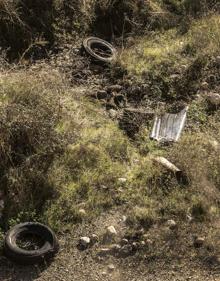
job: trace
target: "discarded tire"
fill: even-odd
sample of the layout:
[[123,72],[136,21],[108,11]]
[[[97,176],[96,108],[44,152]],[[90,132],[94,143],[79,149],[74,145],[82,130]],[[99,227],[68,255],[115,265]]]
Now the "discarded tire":
[[116,59],[117,53],[116,49],[109,43],[107,41],[94,37],[89,37],[83,41],[83,47],[86,52],[95,60],[102,63],[110,63],[114,61]]
[[[5,237],[4,250],[5,255],[11,260],[16,263],[27,265],[39,263],[50,259],[57,253],[59,249],[59,245],[56,237],[52,230],[48,227],[40,223],[36,223],[28,222],[29,223],[24,223],[16,225],[16,226],[9,230]],[[38,249],[30,250],[23,249],[18,243],[19,239],[29,235],[34,235],[38,237],[43,243]]]

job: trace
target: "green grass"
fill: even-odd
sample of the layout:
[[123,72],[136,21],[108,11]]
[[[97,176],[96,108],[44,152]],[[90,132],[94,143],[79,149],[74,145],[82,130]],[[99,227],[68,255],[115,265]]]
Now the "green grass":
[[161,32],[155,32],[137,40],[135,44],[132,48],[124,50],[121,55],[121,62],[131,73],[139,75],[143,73],[143,72],[160,70],[162,65],[172,68],[179,67],[182,65],[188,66],[196,56],[208,55],[209,56],[217,54],[220,47],[220,31],[219,33],[220,16],[218,15],[213,15],[197,20],[193,20],[189,30],[186,34],[182,35],[178,32],[180,31],[176,28]]
[[[185,132],[180,142],[167,150],[162,149],[148,138],[148,130],[144,130],[137,141],[138,146],[134,146],[116,124],[107,118],[98,104],[91,103],[85,98],[72,93],[71,89],[63,85],[63,81],[55,73],[47,70],[40,72],[20,72],[3,75],[0,82],[1,93],[4,98],[0,107],[3,113],[16,105],[21,111],[12,111],[10,118],[1,121],[1,145],[4,149],[1,153],[1,167],[0,171],[6,180],[4,184],[4,190],[7,194],[5,214],[5,224],[9,226],[21,221],[36,220],[48,223],[55,229],[70,228],[76,223],[86,220],[92,220],[100,214],[116,206],[126,208],[130,226],[135,228],[139,225],[148,228],[160,219],[168,219],[172,217],[185,221],[188,214],[194,215],[198,221],[210,220],[216,217],[219,212],[219,207],[216,200],[219,192],[219,159],[216,155],[216,151],[211,142],[206,138],[207,130],[210,137],[217,140],[219,133],[219,120],[213,116],[206,117],[204,135],[201,129],[194,132]],[[150,158],[152,154],[165,156],[186,172],[190,180],[190,185],[186,187],[179,185],[175,178],[161,167],[155,165]],[[203,121],[204,110],[195,104],[196,112],[190,119]],[[128,180],[122,184],[118,179],[123,177]],[[81,208],[86,209],[86,216],[79,212]],[[15,128],[19,129],[20,135],[15,135]],[[43,121],[39,116],[38,110],[43,117]],[[8,138],[11,132],[12,138]]]

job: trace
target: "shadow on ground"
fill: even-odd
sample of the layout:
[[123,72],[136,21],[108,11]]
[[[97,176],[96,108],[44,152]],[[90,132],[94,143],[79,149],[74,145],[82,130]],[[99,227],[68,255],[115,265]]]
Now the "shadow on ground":
[[44,265],[38,266],[40,265],[32,266],[22,266],[16,265],[11,262],[4,257],[4,256],[0,256],[0,279],[1,281],[5,280],[10,281],[29,281],[36,280],[40,275],[43,271],[47,269],[49,265]]

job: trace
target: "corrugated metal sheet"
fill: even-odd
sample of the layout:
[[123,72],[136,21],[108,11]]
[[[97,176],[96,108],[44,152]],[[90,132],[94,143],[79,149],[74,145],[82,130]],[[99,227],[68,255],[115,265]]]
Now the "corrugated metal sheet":
[[150,138],[159,141],[173,141],[175,142],[179,140],[180,136],[185,124],[188,108],[189,107],[186,107],[180,112],[176,114],[172,114],[166,113],[160,117],[156,116],[152,132]]

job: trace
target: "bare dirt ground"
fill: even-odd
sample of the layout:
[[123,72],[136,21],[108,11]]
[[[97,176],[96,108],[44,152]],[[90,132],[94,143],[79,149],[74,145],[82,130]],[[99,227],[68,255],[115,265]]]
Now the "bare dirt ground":
[[[61,250],[55,259],[50,265],[26,267],[16,266],[1,256],[0,263],[0,280],[3,281],[51,281],[55,280],[60,281],[104,281],[146,281],[150,280],[167,281],[184,281],[188,280],[209,281],[216,281],[220,280],[220,268],[219,263],[208,263],[206,258],[201,258],[202,254],[202,250],[193,251],[190,239],[184,243],[184,251],[181,247],[169,233],[169,240],[163,242],[163,246],[147,251],[145,255],[140,255],[138,252],[131,256],[124,258],[120,258],[109,256],[100,257],[98,254],[100,248],[106,247],[101,241],[94,246],[84,251],[80,251],[77,247],[79,237],[96,233],[100,238],[107,226],[114,225],[118,232],[118,236],[122,237],[126,229],[126,225],[122,220],[122,213],[115,209],[108,214],[104,214],[100,217],[92,224],[83,224],[75,228],[71,234],[67,233],[60,236]],[[150,237],[159,246],[161,242],[157,240],[157,231],[164,232],[167,230],[156,226]],[[175,254],[171,251],[175,246]],[[114,264],[114,269],[108,267]]]

